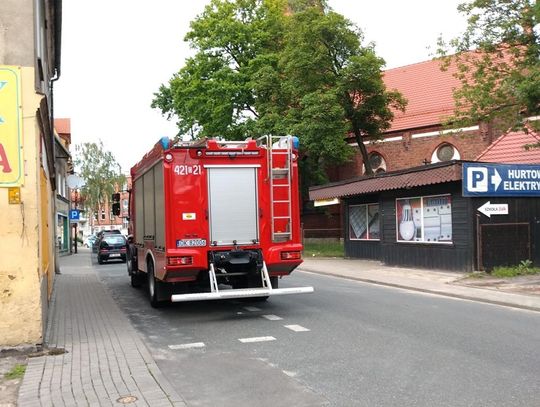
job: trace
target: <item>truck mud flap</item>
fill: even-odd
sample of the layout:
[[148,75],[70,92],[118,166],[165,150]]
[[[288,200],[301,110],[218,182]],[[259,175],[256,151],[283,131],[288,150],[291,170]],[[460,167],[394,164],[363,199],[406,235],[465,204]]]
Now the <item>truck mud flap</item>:
[[265,263],[263,262],[261,281],[262,287],[258,288],[251,288],[233,289],[219,290],[213,264],[211,262],[209,272],[211,292],[194,293],[184,294],[173,294],[171,297],[171,302],[183,302],[194,301],[215,300],[226,299],[245,298],[266,297],[282,295],[313,293],[315,288],[309,287],[272,288],[268,272]]

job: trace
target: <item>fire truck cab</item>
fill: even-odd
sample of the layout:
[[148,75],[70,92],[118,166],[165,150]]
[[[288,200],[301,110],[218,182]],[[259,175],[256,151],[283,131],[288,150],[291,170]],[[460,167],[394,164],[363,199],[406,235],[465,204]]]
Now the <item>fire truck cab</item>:
[[127,264],[132,286],[138,287],[146,281],[150,303],[156,307],[168,301],[174,302],[248,297],[266,300],[269,296],[313,292],[313,287],[278,288],[278,278],[288,275],[302,262],[301,255],[303,249],[300,233],[297,151],[297,139],[291,136],[281,137],[267,136],[257,140],[235,141],[202,140],[193,142],[173,142],[165,137],[131,169],[132,185],[130,196],[130,235],[128,239]]

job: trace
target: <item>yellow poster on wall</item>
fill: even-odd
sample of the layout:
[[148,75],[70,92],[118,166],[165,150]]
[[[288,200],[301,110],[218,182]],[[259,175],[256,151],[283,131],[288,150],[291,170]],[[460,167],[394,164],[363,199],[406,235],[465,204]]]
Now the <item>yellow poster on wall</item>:
[[11,66],[4,66],[0,65],[0,187],[9,187],[22,185],[24,180],[23,172],[22,149],[22,120],[20,67]]

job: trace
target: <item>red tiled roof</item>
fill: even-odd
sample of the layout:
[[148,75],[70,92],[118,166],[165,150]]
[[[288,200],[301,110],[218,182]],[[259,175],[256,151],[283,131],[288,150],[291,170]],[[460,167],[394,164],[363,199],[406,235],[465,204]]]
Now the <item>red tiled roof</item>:
[[522,130],[517,132],[509,132],[502,135],[477,157],[475,161],[515,164],[540,164],[540,148],[525,149],[525,145],[540,143],[540,136],[536,133],[532,132],[526,133]]
[[462,179],[462,167],[461,162],[451,161],[452,162],[439,163],[397,171],[379,174],[371,177],[361,177],[310,188],[309,194],[310,200],[318,200],[345,197],[355,195],[372,193],[382,191],[436,184],[454,181],[458,181]]
[[454,112],[453,89],[460,87],[460,81],[452,76],[456,71],[455,65],[451,65],[447,71],[440,71],[440,60],[432,60],[388,70],[384,72],[384,81],[388,90],[397,89],[409,101],[405,112],[394,112],[395,116],[389,132],[422,127],[440,124],[443,120]]
[[57,133],[60,134],[71,134],[70,118],[57,118],[55,119],[54,120],[54,127]]

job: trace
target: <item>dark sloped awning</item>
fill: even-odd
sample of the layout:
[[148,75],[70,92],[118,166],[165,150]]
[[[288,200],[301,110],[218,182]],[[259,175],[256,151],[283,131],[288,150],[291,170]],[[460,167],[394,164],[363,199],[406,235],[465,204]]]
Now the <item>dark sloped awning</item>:
[[449,162],[432,164],[403,170],[379,174],[369,177],[365,176],[327,184],[310,188],[309,193],[310,200],[321,200],[373,193],[384,191],[409,188],[455,181],[460,181],[462,178],[462,165],[463,161],[451,161]]

